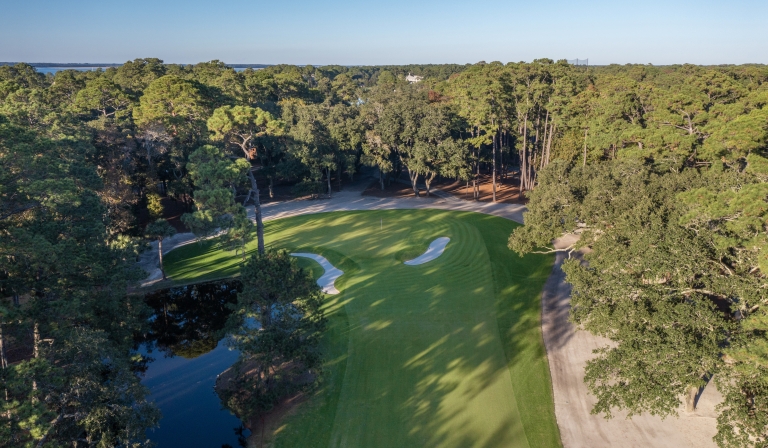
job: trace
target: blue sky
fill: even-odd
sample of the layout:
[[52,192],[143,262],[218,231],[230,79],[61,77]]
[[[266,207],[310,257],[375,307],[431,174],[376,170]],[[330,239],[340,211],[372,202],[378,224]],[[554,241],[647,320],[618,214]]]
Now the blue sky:
[[684,63],[713,64],[768,63],[768,1],[747,0],[713,1],[652,0],[629,2],[620,0],[478,1],[395,0],[372,2],[344,0],[311,1],[307,0],[228,0],[208,1],[190,0],[78,1],[0,0],[0,61],[53,62],[121,62],[140,57],[157,57],[171,63],[192,63],[217,59],[230,63],[355,64],[464,63],[481,61],[528,61],[538,58],[589,58],[591,64],[626,63]]

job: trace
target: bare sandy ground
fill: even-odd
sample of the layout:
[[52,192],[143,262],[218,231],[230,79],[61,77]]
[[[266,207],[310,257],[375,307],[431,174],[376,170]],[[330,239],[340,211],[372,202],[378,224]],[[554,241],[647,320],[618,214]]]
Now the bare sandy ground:
[[[711,439],[716,434],[715,406],[723,399],[712,383],[700,395],[695,414],[687,414],[681,405],[678,417],[660,418],[647,415],[636,416],[628,421],[623,413],[617,412],[611,421],[589,413],[595,401],[589,394],[583,380],[585,363],[594,356],[592,350],[607,345],[609,341],[578,330],[568,320],[570,305],[570,288],[560,267],[566,255],[558,254],[550,276],[545,285],[542,295],[542,330],[549,363],[554,395],[555,410],[563,444],[566,448],[579,447],[601,448],[606,447],[652,447],[673,448],[688,447],[703,448],[716,446]],[[449,196],[427,201],[416,198],[380,198],[360,195],[370,180],[361,180],[356,186],[335,194],[331,199],[284,201],[262,205],[264,221],[306,214],[351,210],[416,209],[425,208],[476,212],[498,216],[522,223],[526,206],[519,204],[499,204],[459,200]],[[194,236],[188,233],[177,235],[163,242],[164,254],[176,247],[194,241]],[[140,265],[150,272],[158,270],[157,245],[142,255]],[[158,281],[151,276],[141,284],[146,286]],[[567,247],[569,243],[564,239],[555,243],[559,247]],[[253,217],[253,207],[249,207],[249,216]]]
[[[589,394],[583,381],[584,369],[588,360],[594,357],[592,351],[599,347],[610,345],[610,341],[576,329],[568,320],[571,289],[560,266],[567,255],[559,252],[542,294],[542,329],[549,362],[554,394],[556,416],[563,444],[566,448],[577,447],[658,447],[671,448],[694,447],[699,448],[716,446],[711,438],[717,433],[715,407],[723,398],[711,382],[699,398],[696,413],[687,414],[683,406],[678,410],[679,416],[665,419],[648,415],[634,416],[631,420],[626,419],[626,413],[615,411],[614,418],[607,420],[599,415],[591,415],[590,411],[596,400]],[[570,236],[556,241],[555,246],[559,248],[570,246],[575,237]]]
[[412,266],[424,264],[437,258],[443,253],[450,240],[448,237],[441,237],[432,241],[425,253],[414,259],[403,262],[406,265],[410,265]]
[[324,293],[332,295],[339,294],[339,290],[335,286],[335,280],[344,274],[342,271],[331,264],[327,259],[320,255],[309,253],[292,253],[289,255],[296,257],[303,257],[312,259],[322,266],[325,272],[317,281],[317,284],[321,287]]

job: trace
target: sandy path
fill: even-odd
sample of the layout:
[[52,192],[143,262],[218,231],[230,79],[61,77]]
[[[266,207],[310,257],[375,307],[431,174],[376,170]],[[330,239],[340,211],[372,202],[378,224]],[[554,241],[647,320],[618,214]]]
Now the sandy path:
[[450,240],[448,237],[440,237],[431,242],[425,253],[414,259],[403,262],[406,265],[411,265],[411,266],[424,264],[437,258],[443,253]]
[[[656,447],[669,448],[690,447],[700,448],[715,447],[712,438],[716,432],[715,407],[722,399],[715,387],[707,387],[700,398],[696,413],[688,416],[681,407],[680,417],[671,417],[664,420],[648,415],[636,416],[629,421],[618,411],[612,420],[589,414],[595,399],[588,394],[583,378],[586,362],[593,357],[592,350],[606,344],[606,340],[577,329],[567,321],[570,308],[570,287],[565,281],[565,276],[560,267],[565,255],[559,254],[542,293],[542,333],[547,352],[554,394],[555,410],[563,444],[566,448],[577,447]],[[365,197],[360,194],[369,181],[360,181],[356,186],[335,194],[332,199],[312,200],[294,200],[262,205],[264,221],[306,214],[352,210],[421,209],[425,208],[476,212],[499,216],[522,224],[525,205],[484,203],[442,198],[426,201],[415,198],[385,198]],[[143,254],[139,264],[155,276],[159,273],[156,242],[152,249]],[[194,241],[194,236],[188,232],[163,241],[164,254],[176,247]],[[141,286],[148,285],[157,281],[150,276]],[[249,216],[253,217],[253,207],[248,207]]]
[[[436,209],[477,212],[502,217],[523,224],[522,214],[526,209],[524,205],[516,204],[512,205],[465,201],[452,198],[447,199],[443,198],[426,200],[418,198],[379,198],[360,195],[370,181],[366,180],[335,194],[331,199],[305,200],[294,200],[270,203],[262,205],[262,218],[266,221],[300,215],[338,211],[407,209]],[[157,252],[157,241],[150,243],[151,248],[140,254],[138,265],[151,274],[140,283],[140,287],[146,287],[160,281],[162,277],[159,268],[159,260]],[[193,233],[179,233],[163,241],[163,253],[165,254],[178,247],[195,242]],[[254,206],[248,206],[247,211],[250,218],[255,219]]]
[[[592,350],[607,345],[610,341],[576,329],[568,320],[571,288],[565,280],[565,274],[560,267],[567,255],[559,253],[550,276],[545,284],[542,294],[542,332],[547,352],[553,386],[556,416],[564,447],[697,447],[716,447],[712,439],[717,431],[715,406],[723,399],[711,382],[699,399],[696,414],[687,414],[681,405],[678,418],[670,417],[664,420],[650,415],[635,416],[630,420],[626,419],[626,413],[616,411],[613,419],[607,420],[599,415],[591,415],[590,411],[596,400],[589,394],[583,381],[584,369],[588,360],[594,357]],[[556,240],[555,247],[568,247],[573,241],[573,237]]]
[[325,271],[323,275],[317,280],[317,284],[322,288],[324,293],[334,295],[339,293],[335,286],[335,280],[341,276],[343,272],[334,266],[324,257],[316,254],[308,253],[291,253],[290,256],[309,258],[321,265]]

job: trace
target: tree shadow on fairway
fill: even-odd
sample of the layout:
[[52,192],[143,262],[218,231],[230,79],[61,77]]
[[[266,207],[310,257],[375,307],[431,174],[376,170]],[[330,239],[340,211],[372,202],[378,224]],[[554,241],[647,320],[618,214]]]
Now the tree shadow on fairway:
[[[390,210],[324,213],[266,222],[266,240],[272,247],[320,254],[346,273],[335,282],[341,294],[328,299],[329,325],[326,382],[300,412],[286,421],[274,447],[363,446],[367,448],[386,447],[557,447],[560,443],[555,418],[547,363],[540,328],[540,290],[551,270],[552,257],[536,255],[520,258],[506,247],[507,238],[516,224],[502,218],[473,213],[430,210]],[[207,246],[204,254],[188,252],[189,269],[210,269],[205,276],[232,271],[237,262]],[[409,253],[421,254],[431,241],[444,235],[452,239],[442,256],[421,266],[405,266],[402,262]]]
[[[444,229],[457,244],[450,246],[441,257],[422,266],[406,266],[397,260],[366,262],[348,290],[350,323],[350,359],[331,446],[435,446],[450,447],[479,446],[529,447],[517,407],[497,320],[492,270],[480,231],[454,218]],[[436,235],[425,231],[420,239],[428,244]]]
[[[516,406],[514,392],[509,384],[509,375],[501,353],[491,354],[496,350],[488,350],[490,345],[498,344],[490,324],[477,324],[475,328],[461,327],[456,329],[426,351],[418,354],[403,367],[409,374],[417,379],[410,398],[402,404],[409,435],[415,446],[468,447],[524,447],[529,446]],[[455,356],[461,352],[465,356]]]
[[542,289],[546,281],[551,281],[554,256],[530,254],[522,258],[506,247],[507,238],[518,225],[506,220],[488,216],[480,216],[475,221],[483,236],[489,255],[493,271],[497,321],[521,417],[530,446],[552,447],[562,445],[555,417],[549,367],[541,330]]

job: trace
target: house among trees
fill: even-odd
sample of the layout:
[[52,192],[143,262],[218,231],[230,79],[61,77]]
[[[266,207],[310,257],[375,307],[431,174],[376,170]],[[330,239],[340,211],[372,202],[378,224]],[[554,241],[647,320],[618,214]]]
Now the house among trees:
[[406,81],[407,81],[412,84],[420,82],[423,78],[422,76],[413,75],[409,72],[407,76],[406,77]]

